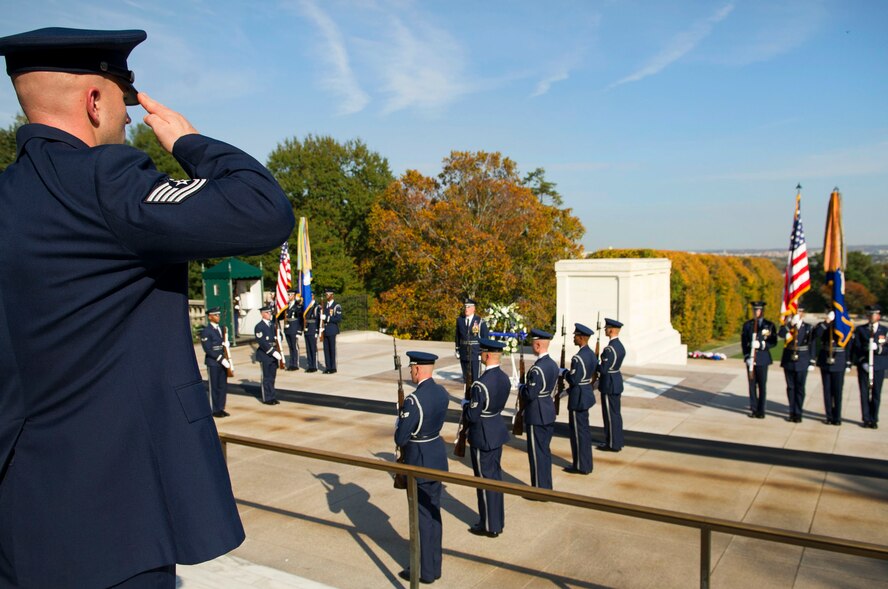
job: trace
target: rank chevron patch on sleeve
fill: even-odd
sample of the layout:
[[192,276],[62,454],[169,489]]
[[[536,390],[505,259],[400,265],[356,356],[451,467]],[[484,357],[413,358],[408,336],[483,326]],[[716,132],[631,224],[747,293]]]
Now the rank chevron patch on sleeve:
[[170,180],[162,183],[156,187],[145,197],[144,202],[155,204],[180,204],[201,190],[206,184],[206,179]]

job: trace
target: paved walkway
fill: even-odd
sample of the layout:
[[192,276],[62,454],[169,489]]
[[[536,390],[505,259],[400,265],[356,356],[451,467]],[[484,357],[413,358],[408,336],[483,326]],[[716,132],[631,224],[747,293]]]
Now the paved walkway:
[[[810,373],[803,423],[785,422],[786,402],[782,371],[772,368],[766,420],[747,419],[746,378],[742,361],[689,360],[687,367],[623,366],[628,385],[622,404],[628,445],[620,454],[594,452],[595,472],[585,478],[560,471],[571,460],[563,410],[553,443],[555,489],[679,511],[888,545],[888,426],[878,430],[861,428],[856,377],[846,379],[843,426],[824,426],[819,373]],[[406,500],[385,474],[234,446],[227,449],[233,485],[248,539],[229,555],[202,565],[179,568],[180,585],[189,589],[208,587],[354,588],[407,586],[396,576],[408,559]],[[448,484],[443,495],[444,539],[443,576],[434,587],[629,587],[684,588],[698,585],[699,537],[693,530],[557,505],[506,498],[506,531],[496,539],[478,538],[465,532],[477,519],[475,490]],[[392,339],[376,333],[352,332],[339,336],[339,373],[279,372],[280,406],[265,406],[255,399],[260,370],[250,359],[250,345],[233,348],[237,368],[227,408],[232,417],[216,420],[220,431],[364,456],[392,459],[396,374],[393,370]],[[712,588],[826,587],[888,587],[888,563],[716,534],[712,537]],[[435,376],[450,391],[454,411],[463,392],[451,343],[397,341],[401,357],[410,348],[441,355]],[[506,481],[529,483],[525,438],[513,438],[502,455]],[[451,457],[449,470],[471,474],[470,461]],[[596,406],[590,413],[595,435],[600,436],[601,416]],[[449,421],[443,430],[450,443],[457,426]]]

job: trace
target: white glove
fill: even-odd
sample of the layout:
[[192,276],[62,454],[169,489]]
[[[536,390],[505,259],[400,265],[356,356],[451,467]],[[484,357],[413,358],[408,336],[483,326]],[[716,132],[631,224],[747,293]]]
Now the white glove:
[[846,363],[845,371],[843,372],[848,373],[850,373],[851,369],[851,367],[850,363]]
[[761,350],[765,350],[767,345],[765,341],[764,340],[760,340],[762,341],[757,342]]
[[454,355],[456,359],[459,359],[460,357],[459,350],[455,350]]
[[861,370],[864,372],[869,372],[869,364],[867,363],[863,363],[861,366]]
[[273,351],[271,355],[277,360],[279,361],[282,360],[282,357],[280,353],[276,351]]
[[770,330],[767,328],[766,328],[761,331],[761,334],[764,339],[770,335]]
[[833,311],[829,311],[826,316],[826,321],[829,322],[833,322],[835,319],[835,312]]
[[876,342],[872,340],[869,343],[869,350],[874,351],[878,350],[878,346]]
[[791,325],[798,327],[801,325],[802,321],[800,316],[798,315],[793,315],[792,319],[791,320]]
[[751,357],[747,357],[749,358],[746,358],[745,362],[748,367],[751,368],[753,367],[753,358]]
[[221,361],[222,366],[226,368],[227,369],[231,367],[231,362],[230,364],[229,360],[223,358]]
[[810,372],[814,371],[815,367],[815,365],[813,364],[809,364],[807,368],[807,371]]
[[230,343],[228,339],[223,339],[223,341],[222,343],[223,347],[229,348],[230,347]]

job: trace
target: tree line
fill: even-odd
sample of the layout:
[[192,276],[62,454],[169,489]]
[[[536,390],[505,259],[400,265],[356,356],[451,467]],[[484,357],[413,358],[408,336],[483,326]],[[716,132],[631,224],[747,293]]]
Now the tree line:
[[[288,196],[296,216],[308,217],[315,285],[333,288],[342,294],[369,294],[373,322],[403,337],[449,339],[454,317],[464,296],[475,298],[480,307],[516,303],[529,324],[555,329],[555,261],[582,256],[583,225],[563,203],[554,183],[546,180],[543,167],[521,175],[517,163],[497,152],[452,151],[442,162],[441,172],[431,177],[412,169],[395,178],[385,158],[358,139],[341,142],[327,136],[284,139],[271,153],[266,164]],[[782,270],[768,260],[650,250],[605,250],[589,257],[666,257],[672,260],[671,303],[673,324],[689,347],[738,334],[749,300],[764,299],[776,314],[782,290]],[[888,263],[877,264],[863,252],[849,252],[847,272],[847,301],[852,313],[861,312],[865,305],[888,299]],[[159,170],[174,178],[187,177],[175,159],[160,146],[149,127],[139,124],[131,126],[127,143],[147,153]],[[824,311],[830,295],[823,286],[822,261],[817,253],[811,256],[812,289],[801,301],[812,312]],[[0,130],[0,173],[15,159],[15,130],[27,120],[20,113],[10,127]],[[278,269],[279,249],[243,260],[263,268],[265,289],[273,289]],[[190,263],[189,282],[192,298],[203,298],[201,269],[219,262],[215,258]],[[291,251],[295,245],[295,233],[290,240]]]

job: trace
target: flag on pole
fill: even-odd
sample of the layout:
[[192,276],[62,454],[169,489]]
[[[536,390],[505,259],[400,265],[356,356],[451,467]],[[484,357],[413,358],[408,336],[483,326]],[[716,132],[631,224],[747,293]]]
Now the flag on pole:
[[302,216],[299,221],[297,243],[297,259],[298,281],[300,291],[303,301],[304,316],[314,303],[311,289],[312,275],[312,269],[309,236],[308,232],[307,219]]
[[793,315],[798,313],[798,301],[803,294],[810,290],[810,273],[805,236],[800,215],[801,185],[797,189],[796,203],[787,263],[784,280],[783,300],[781,306],[781,316]]
[[291,286],[292,282],[290,262],[290,258],[288,248],[288,243],[284,242],[281,247],[280,260],[275,299],[275,316],[278,317],[288,308],[288,290]]
[[833,331],[839,346],[846,347],[852,335],[853,325],[848,314],[845,302],[845,288],[844,269],[846,261],[841,212],[841,195],[836,187],[830,197],[825,231],[823,257],[826,282],[832,293],[832,309],[835,313],[835,318],[833,324]]

